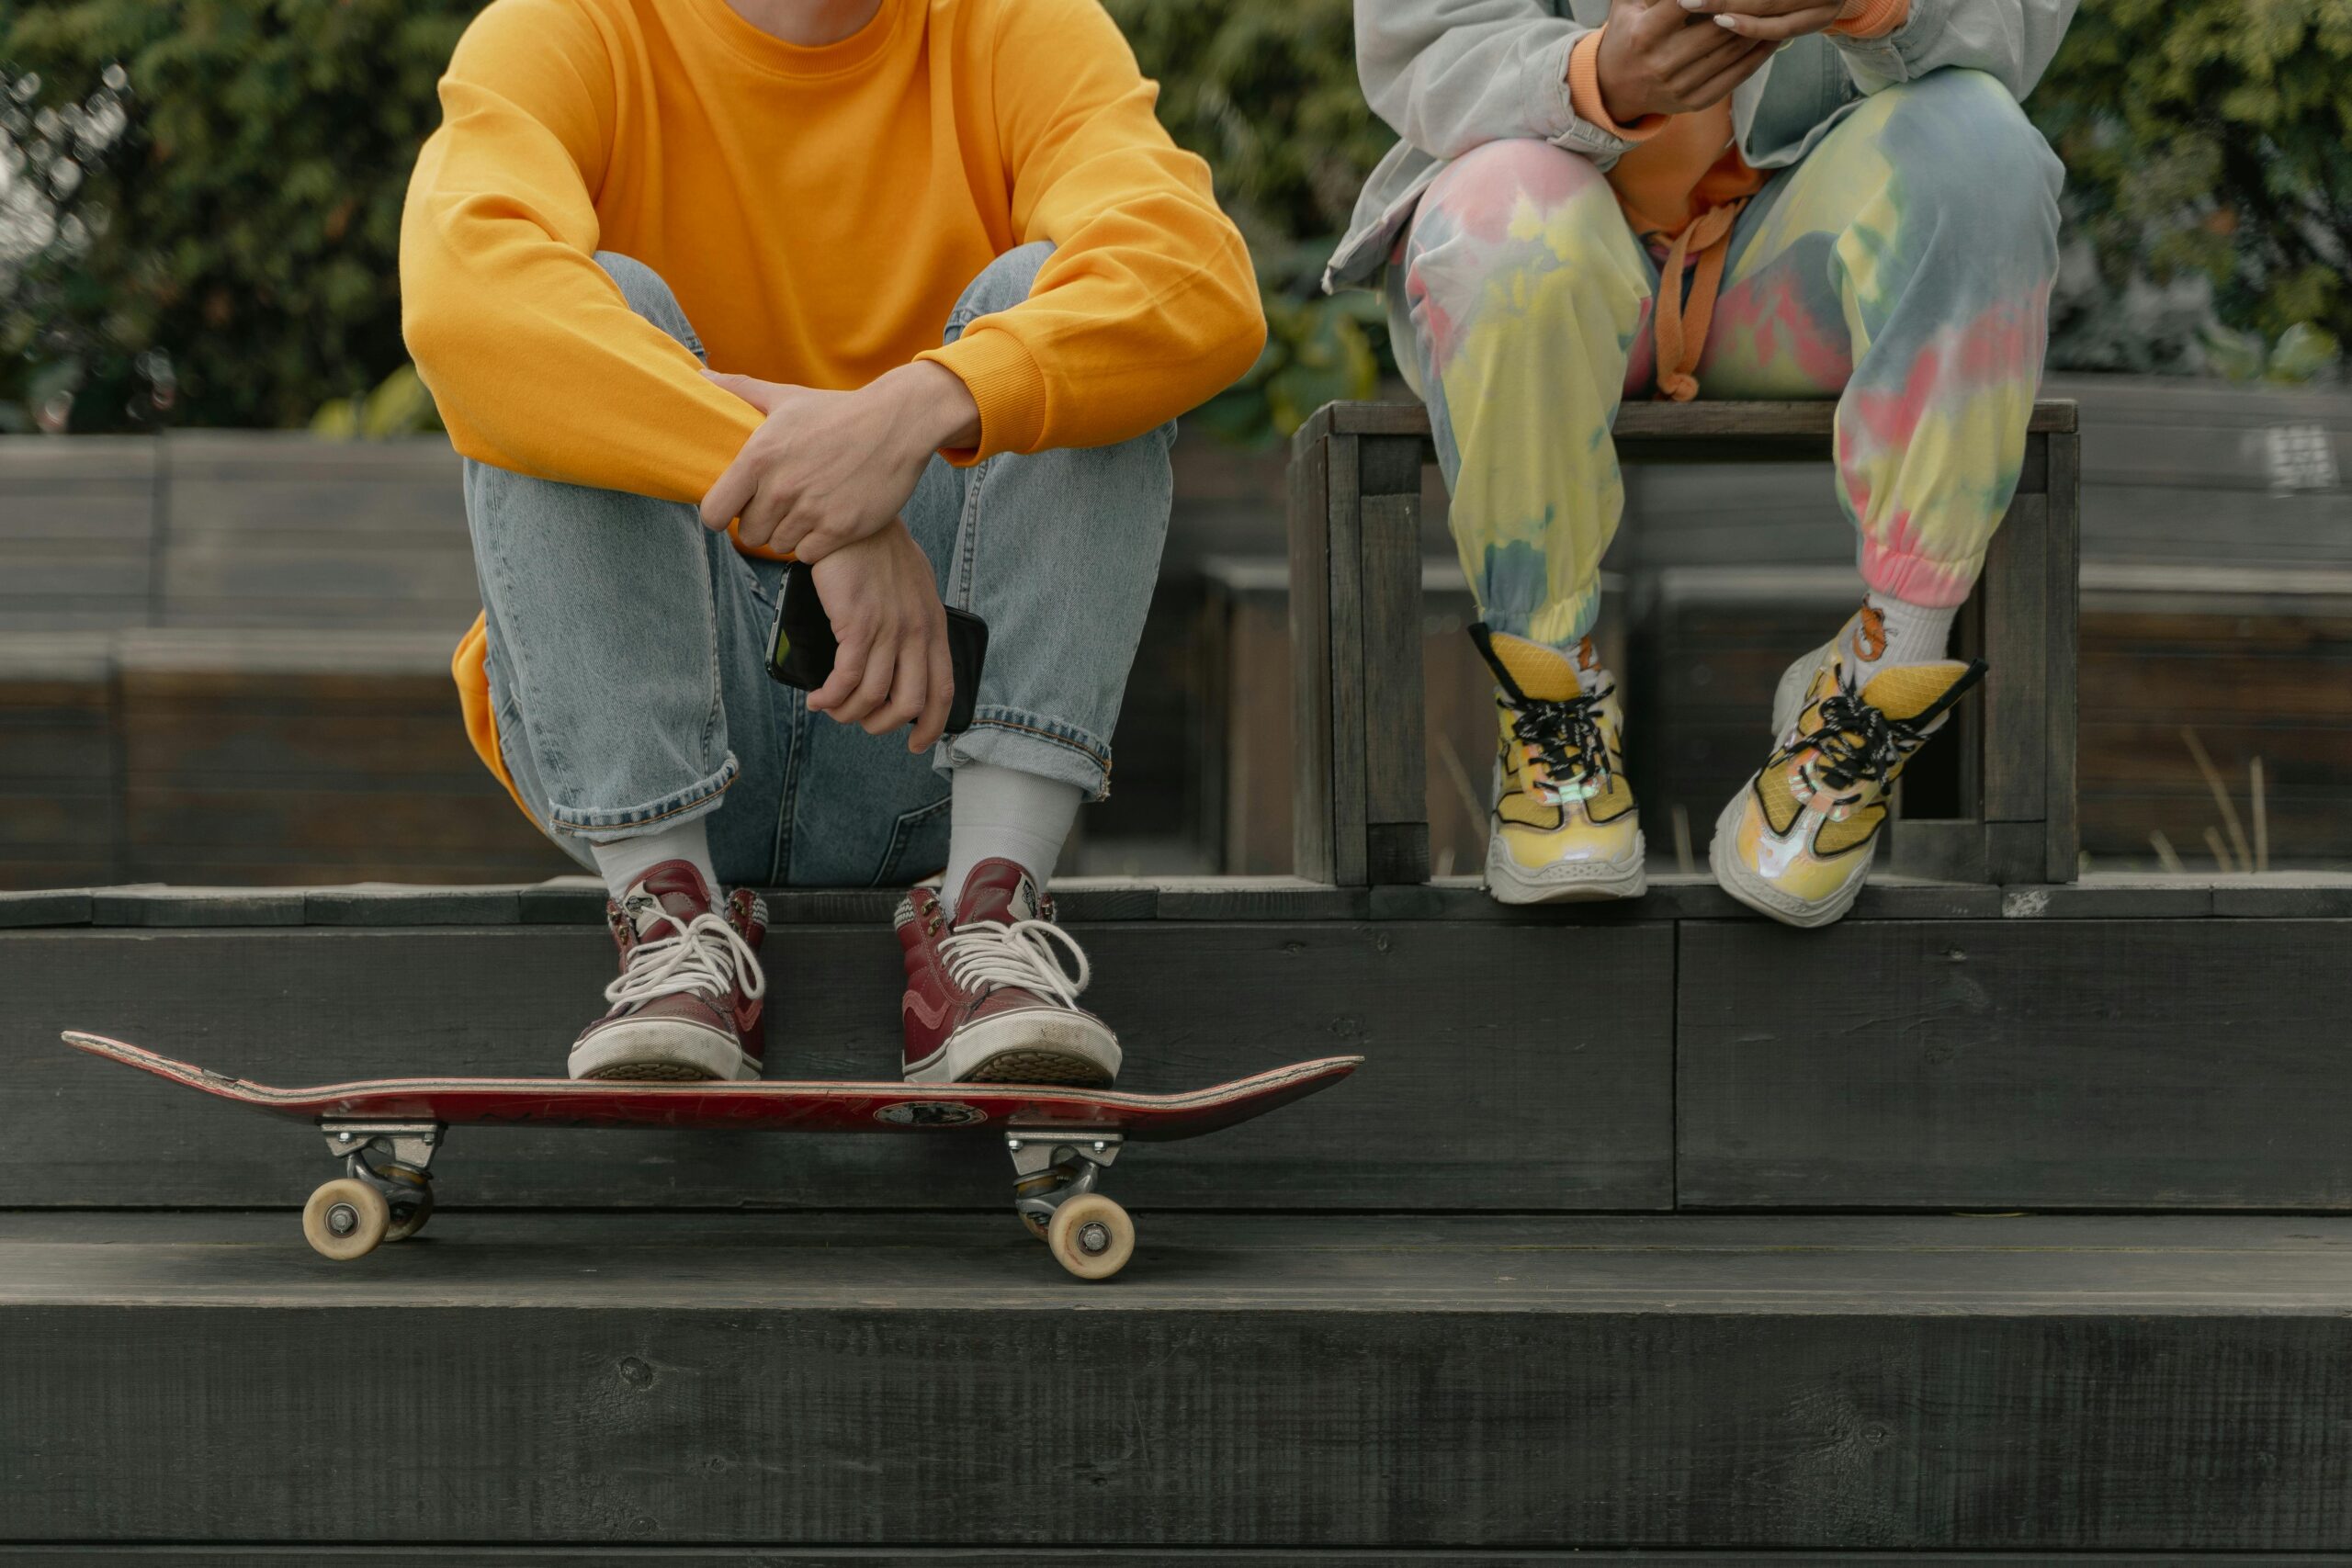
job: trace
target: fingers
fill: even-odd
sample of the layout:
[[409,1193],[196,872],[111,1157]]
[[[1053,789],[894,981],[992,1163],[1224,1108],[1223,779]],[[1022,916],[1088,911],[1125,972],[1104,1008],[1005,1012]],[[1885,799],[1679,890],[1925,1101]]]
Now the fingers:
[[1726,96],[1772,56],[1777,46],[1769,41],[1758,40],[1751,42],[1727,64],[1689,92],[1688,98],[1692,107],[1705,107]]
[[955,683],[952,662],[946,642],[943,610],[935,636],[932,639],[925,655],[928,673],[926,698],[914,723],[908,746],[910,752],[921,753],[937,743],[944,732],[955,698]]
[[702,374],[716,385],[738,397],[764,414],[771,412],[779,400],[776,394],[786,389],[778,384],[742,375],[706,370]]
[[866,720],[877,716],[889,696],[897,675],[900,651],[896,640],[877,640],[864,663],[863,673],[853,693],[832,710],[831,716],[841,723],[857,724],[871,733],[882,732]]
[[871,632],[858,627],[844,633],[837,627],[838,646],[833,668],[823,684],[807,699],[810,711],[825,712],[846,723],[846,716],[836,710],[852,699],[865,681],[872,643]]
[[[1758,16],[1729,12],[1717,13],[1714,20],[1721,27],[1742,37],[1777,43],[1822,30],[1836,21],[1842,11],[1842,4],[1811,4],[1779,15]],[[1770,0],[1751,0],[1761,5]]]
[[[1652,53],[1653,67],[1669,86],[1680,90],[1685,83],[1710,78],[1736,54],[1751,46],[1752,41],[1719,27],[1691,21],[1686,15],[1683,29],[1659,45]],[[1679,12],[1679,7],[1661,5],[1657,9]]]
[[703,525],[714,531],[724,531],[755,495],[761,468],[752,441],[748,443],[703,498],[698,513]]

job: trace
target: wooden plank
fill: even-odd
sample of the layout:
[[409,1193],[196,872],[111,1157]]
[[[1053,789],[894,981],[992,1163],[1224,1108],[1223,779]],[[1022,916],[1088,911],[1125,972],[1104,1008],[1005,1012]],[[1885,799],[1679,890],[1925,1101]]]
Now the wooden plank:
[[[1661,926],[1596,929],[1577,938],[1577,959],[1611,976],[1600,992],[1558,985],[1559,936],[1539,928],[1138,921],[1077,928],[1096,976],[1086,1000],[1122,1033],[1127,1089],[1169,1091],[1222,1082],[1295,1057],[1362,1051],[1373,1063],[1339,1094],[1187,1147],[1180,1157],[1123,1161],[1118,1190],[1140,1205],[1419,1210],[1503,1201],[1532,1208],[1664,1208],[1670,1201],[1672,931]],[[615,960],[601,926],[473,929],[28,931],[0,934],[0,1048],[11,1065],[11,1093],[0,1097],[0,1188],[10,1204],[276,1204],[299,1199],[325,1172],[309,1135],[80,1056],[55,1042],[60,1028],[89,1028],[220,1070],[286,1085],[386,1075],[560,1074],[571,1034],[599,1011]],[[935,1142],[635,1134],[609,1136],[503,1128],[476,1131],[445,1158],[443,1196],[451,1202],[563,1207],[991,1208],[1007,1200],[1001,1151]],[[763,953],[774,986],[768,1066],[775,1075],[849,1078],[895,1073],[900,1055],[899,961],[886,921],[858,926],[788,926],[770,931]]]
[[[1364,748],[1370,717],[1365,693],[1360,453],[1358,437],[1340,435],[1328,443],[1327,501],[1328,637],[1320,662],[1329,695],[1330,741],[1329,807],[1332,842],[1329,880],[1340,886],[1362,886],[1367,883]],[[1315,644],[1299,644],[1297,658]]]
[[1293,694],[1292,799],[1294,870],[1303,878],[1324,883],[1338,882],[1334,846],[1335,821],[1331,695],[1328,673],[1331,630],[1329,564],[1329,440],[1305,441],[1291,467],[1288,519],[1289,583],[1288,605]]
[[2352,1553],[2005,1552],[1746,1551],[1577,1549],[1563,1551],[1354,1549],[1215,1549],[1026,1547],[1000,1551],[953,1546],[900,1548],[503,1547],[243,1546],[232,1549],[82,1546],[0,1546],[0,1568],[238,1568],[285,1562],[349,1564],[353,1568],[527,1568],[558,1562],[565,1568],[1164,1568],[1189,1563],[1196,1568],[1744,1568],[1809,1565],[1824,1568],[2347,1568]]
[[[295,1262],[289,1216],[79,1216],[72,1232],[0,1216],[0,1363],[10,1386],[8,1535],[18,1540],[464,1543],[661,1542],[1001,1547],[1080,1541],[1142,1547],[1622,1548],[1737,1541],[1751,1550],[2267,1551],[2331,1549],[2352,1537],[2352,1359],[2342,1352],[2352,1256],[2342,1222],[2304,1220],[1331,1220],[1145,1214],[1136,1264],[1108,1288],[1069,1281],[1001,1215],[855,1222],[448,1214],[421,1239],[353,1267]],[[1038,1431],[1082,1435],[1059,1461],[1040,1461]]]
[[1366,828],[1385,829],[1382,855],[1367,858],[1367,877],[1374,882],[1419,882],[1427,878],[1426,776],[1418,468],[1412,494],[1367,494],[1360,506],[1364,725],[1353,741],[1362,749]]
[[2080,442],[2076,434],[2059,434],[2047,437],[2049,496],[2045,541],[2046,584],[2044,592],[2046,631],[2043,640],[2046,691],[2044,877],[2054,883],[2073,882],[2079,874],[2080,829],[2079,824],[2078,726],[2080,634]]
[[[1989,549],[1979,592],[1983,600],[1983,649],[1990,671],[1975,701],[1983,705],[1981,816],[1985,822],[2044,822],[2047,814],[2050,697],[2047,639],[2050,628],[2047,496],[2021,494],[2015,499]],[[2037,846],[2033,880],[2042,880],[2041,853]]]
[[[1826,438],[1834,432],[1835,400],[1802,401],[1699,401],[1688,403],[1637,401],[1622,404],[1613,429],[1621,438],[1747,436]],[[1334,434],[1369,435],[1429,434],[1428,411],[1419,402],[1370,403],[1345,402],[1329,405],[1317,417],[1329,416]],[[2028,428],[2035,433],[2075,430],[2077,405],[2071,400],[2038,400]]]
[[[2352,1208],[2352,1143],[2343,1136],[2343,1107],[2352,1100],[2352,1058],[2320,1021],[2352,1016],[2352,973],[2340,962],[2352,925],[2341,920],[2017,920],[1852,924],[1810,933],[1730,923],[1688,923],[1679,931],[1678,1186],[1681,1202],[1704,1206],[2237,1208]],[[1867,996],[1831,1018],[1785,1006],[1788,996],[1826,996],[1867,975]]]

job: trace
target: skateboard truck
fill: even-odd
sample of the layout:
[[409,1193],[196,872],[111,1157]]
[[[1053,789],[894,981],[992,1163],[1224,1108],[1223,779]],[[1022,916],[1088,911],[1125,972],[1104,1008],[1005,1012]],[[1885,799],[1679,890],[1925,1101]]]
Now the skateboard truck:
[[332,1156],[345,1160],[345,1176],[325,1182],[313,1192],[303,1212],[304,1233],[315,1249],[333,1259],[345,1260],[363,1256],[383,1242],[406,1240],[422,1229],[433,1212],[434,1201],[428,1168],[446,1129],[438,1123],[321,1118],[317,1123]]
[[1119,1271],[1132,1255],[1135,1242],[1134,1224],[1122,1206],[1096,1190],[1102,1173],[1115,1160],[1124,1142],[1118,1132],[1015,1126],[1007,1129],[1004,1139],[1015,1168],[1015,1211],[1030,1232],[1046,1242],[1057,1260],[1080,1278],[1101,1279]]

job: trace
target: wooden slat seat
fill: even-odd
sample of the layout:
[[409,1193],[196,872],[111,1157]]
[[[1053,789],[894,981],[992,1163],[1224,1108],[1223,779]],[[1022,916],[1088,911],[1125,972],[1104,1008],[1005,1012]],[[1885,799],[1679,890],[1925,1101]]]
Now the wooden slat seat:
[[[1430,872],[1424,767],[1419,529],[1423,466],[1433,459],[1427,409],[1418,403],[1332,403],[1315,413],[1293,438],[1290,499],[1290,605],[1297,765],[1295,771],[1295,866],[1300,875],[1341,886],[1423,883]],[[1915,874],[2007,884],[2071,882],[2076,874],[2075,686],[2080,464],[2077,407],[2069,400],[2044,400],[2034,406],[2018,491],[1990,549],[1979,589],[1960,618],[1960,648],[1985,658],[1993,670],[1979,698],[1962,706],[1953,725],[1958,743],[1923,756],[1917,793],[1929,765],[1957,767],[1942,789],[1944,816],[1908,815],[1891,834],[1892,864]],[[1619,457],[1629,463],[1819,461],[1830,457],[1836,405],[1812,401],[1626,404],[1613,426]]]

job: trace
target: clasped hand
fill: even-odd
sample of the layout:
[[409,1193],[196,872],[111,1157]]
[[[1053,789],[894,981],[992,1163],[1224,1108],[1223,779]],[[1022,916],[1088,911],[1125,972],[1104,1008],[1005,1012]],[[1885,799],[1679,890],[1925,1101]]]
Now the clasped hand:
[[934,568],[901,521],[901,513],[935,449],[976,445],[980,431],[978,409],[958,377],[933,363],[919,360],[852,392],[827,391],[710,371],[710,378],[767,416],[701,502],[700,520],[714,531],[736,525],[738,540],[752,547],[796,557],[809,570],[840,647],[832,673],[808,699],[809,708],[877,736],[910,725],[910,751],[925,750],[943,734],[955,690]]
[[1842,9],[1841,0],[1614,0],[1595,62],[1604,107],[1622,125],[1650,115],[1690,113],[1720,101],[1761,67],[1780,43],[1835,24]]

